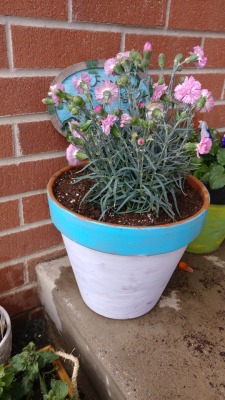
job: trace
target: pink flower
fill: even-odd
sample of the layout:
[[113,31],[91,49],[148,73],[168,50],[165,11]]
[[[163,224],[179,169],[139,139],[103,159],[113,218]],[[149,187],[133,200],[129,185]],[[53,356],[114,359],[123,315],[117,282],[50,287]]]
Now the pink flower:
[[130,56],[130,51],[125,51],[127,52],[121,52],[116,55],[116,59],[117,63],[119,61],[128,60]]
[[210,138],[202,137],[200,143],[198,143],[197,148],[197,157],[200,158],[200,154],[208,154],[212,146],[212,140]]
[[199,121],[199,127],[201,130],[201,139],[197,146],[197,157],[200,158],[200,154],[208,154],[211,149],[212,145],[212,140],[210,132],[208,128],[208,126],[205,121]]
[[138,145],[142,146],[146,143],[145,142],[144,138],[139,138],[138,141]]
[[153,102],[147,105],[146,106],[147,112],[147,116],[146,114],[147,119],[151,119],[152,118],[152,114],[153,110],[158,109],[163,112],[164,110],[163,104],[158,102]]
[[198,61],[197,65],[202,68],[206,65],[207,61],[207,57],[204,56],[204,53],[201,47],[200,46],[196,46],[193,48],[193,52],[188,53],[191,55],[197,55],[198,57]]
[[50,91],[48,93],[49,96],[51,97],[55,104],[56,107],[57,105],[58,107],[59,103],[63,100],[59,98],[56,93],[57,90],[62,90],[60,91],[65,92],[65,88],[63,84],[61,83],[57,83],[59,84],[56,84],[52,86],[50,86]]
[[74,129],[74,125],[75,125],[79,126],[80,124],[75,120],[71,120],[68,124],[71,134],[75,137],[76,137],[80,138],[82,136]]
[[203,89],[201,92],[201,98],[202,96],[205,100],[206,101],[204,105],[200,110],[200,112],[209,112],[214,106],[214,100],[211,94],[212,93],[207,90],[208,89]]
[[108,114],[106,119],[102,119],[101,122],[103,132],[107,135],[111,134],[110,133],[110,130],[114,123],[117,119],[118,118],[114,115]]
[[160,85],[157,83],[153,85],[154,89],[155,89],[152,97],[152,100],[157,101],[158,101],[165,92],[168,86],[167,86],[164,84]]
[[200,98],[201,94],[201,84],[200,82],[195,80],[193,76],[188,77],[185,77],[183,84],[179,84],[175,87],[174,92],[174,96],[177,100],[181,101],[186,104],[193,104]]
[[80,161],[77,157],[76,159],[76,155],[80,150],[80,149],[72,144],[70,144],[67,149],[66,152],[66,158],[69,164],[71,165],[75,165],[80,163]]
[[124,112],[121,116],[120,128],[121,127],[122,127],[127,124],[131,122],[132,118],[131,116],[125,113]]
[[141,100],[138,104],[139,109],[140,108],[144,108],[145,107],[145,103],[142,101]]
[[143,49],[144,52],[148,51],[152,51],[152,46],[150,42],[146,42]]
[[101,105],[98,105],[94,107],[94,110],[95,112],[100,114],[102,110],[102,109]]
[[115,58],[111,58],[107,60],[104,65],[104,70],[106,75],[108,76],[113,75],[113,68],[114,68],[116,64],[116,60]]
[[91,85],[91,81],[92,79],[90,75],[84,72],[80,74],[80,79],[79,79],[76,77],[73,78],[72,81],[74,85],[74,86],[78,93],[83,94],[81,93],[85,93],[90,90]]
[[96,87],[95,92],[95,96],[98,101],[104,103],[111,104],[117,100],[119,92],[118,87],[113,83],[109,81],[105,81],[100,84],[100,85]]

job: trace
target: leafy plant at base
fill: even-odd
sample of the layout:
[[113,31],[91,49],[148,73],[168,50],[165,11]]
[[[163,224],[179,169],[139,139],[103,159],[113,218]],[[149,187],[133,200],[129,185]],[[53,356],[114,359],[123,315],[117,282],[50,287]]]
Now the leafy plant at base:
[[59,358],[52,350],[36,351],[35,345],[31,342],[24,348],[22,352],[9,359],[9,365],[6,367],[0,364],[0,399],[5,400],[28,400],[33,398],[34,392],[34,385],[39,381],[39,386],[43,395],[43,400],[68,400],[68,386],[66,382],[51,380],[51,391],[48,390],[46,382],[46,375],[57,370],[51,363]]

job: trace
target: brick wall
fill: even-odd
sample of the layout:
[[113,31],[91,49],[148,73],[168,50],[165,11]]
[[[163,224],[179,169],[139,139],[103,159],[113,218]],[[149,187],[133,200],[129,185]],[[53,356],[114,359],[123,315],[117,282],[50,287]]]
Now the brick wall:
[[189,69],[188,73],[196,74],[202,85],[212,91],[216,101],[214,110],[207,118],[208,123],[218,128],[222,133],[225,129],[225,31],[225,0],[188,1],[178,0],[145,0],[141,3],[137,1],[74,0],[0,0],[0,85],[1,91],[0,146],[0,303],[13,315],[38,307],[39,303],[36,287],[34,267],[38,262],[58,257],[64,253],[61,237],[51,223],[48,211],[45,188],[49,178],[57,170],[66,164],[64,155],[66,146],[64,138],[53,128],[41,99],[46,95],[50,83],[61,70],[69,65],[89,59],[109,58],[119,51],[128,50],[134,47],[141,50],[146,40],[152,43],[154,52],[152,69],[156,66],[158,52],[165,51],[168,66],[176,54],[181,52],[186,55],[195,45],[202,45],[208,60],[207,68],[201,70]]

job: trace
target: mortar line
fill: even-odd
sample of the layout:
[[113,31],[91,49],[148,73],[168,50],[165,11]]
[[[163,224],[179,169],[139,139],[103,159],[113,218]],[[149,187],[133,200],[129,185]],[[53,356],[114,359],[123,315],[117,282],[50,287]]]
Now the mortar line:
[[[16,264],[24,262],[24,264],[27,260],[27,262],[36,258],[38,258],[49,255],[53,252],[63,250],[65,249],[64,243],[60,245],[54,246],[46,250],[44,250],[38,251],[26,256],[15,258],[17,259],[10,260],[0,263],[0,269],[10,265],[16,265]],[[60,256],[63,257],[65,256]]]
[[72,0],[68,0],[68,22],[71,23],[72,23],[73,19],[72,18],[72,11],[73,9],[72,4]]
[[65,156],[65,151],[58,151],[60,152],[53,151],[55,152],[43,153],[35,154],[31,155],[23,156],[15,158],[7,158],[0,160],[0,166],[14,165],[18,165],[22,163],[39,161],[51,159],[58,158]]
[[109,24],[96,22],[76,21],[72,21],[72,23],[68,24],[68,21],[45,19],[30,18],[10,16],[0,16],[0,24],[10,23],[11,25],[37,27],[49,29],[55,28],[59,29],[74,30],[81,30],[90,31],[119,33],[123,32],[132,34],[132,33],[148,35],[154,35],[173,36],[177,37],[184,36],[192,37],[194,36],[198,37],[225,38],[225,33],[223,32],[196,31],[186,30],[174,30],[176,29],[167,30],[163,27],[159,27],[149,26],[141,27],[137,25],[131,25]]
[[8,21],[5,25],[6,40],[7,52],[7,56],[9,68],[12,72],[14,70],[13,53],[12,40],[11,31],[11,27],[9,22]]
[[165,30],[169,31],[168,30],[168,28],[169,20],[170,12],[171,0],[168,0],[167,5],[166,11],[165,26]]

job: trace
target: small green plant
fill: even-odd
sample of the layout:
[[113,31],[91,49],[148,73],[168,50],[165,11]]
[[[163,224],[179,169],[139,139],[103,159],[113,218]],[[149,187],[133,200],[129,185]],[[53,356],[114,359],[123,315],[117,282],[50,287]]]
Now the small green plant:
[[[225,134],[223,138],[216,129],[208,128],[207,124],[201,121],[200,125],[201,131],[192,135],[189,141],[186,146],[193,155],[192,161],[194,169],[193,174],[200,180],[209,186],[213,190],[220,189],[225,187]],[[209,152],[204,154],[198,154],[199,139],[203,137],[208,141],[210,148]],[[195,155],[197,149],[197,157]]]
[[[24,348],[22,352],[9,359],[9,363],[7,367],[0,365],[0,399],[5,400],[29,400],[33,399],[34,393],[37,389],[37,385],[40,389],[40,395],[43,400],[69,400],[67,383],[55,379],[51,380],[51,388],[48,388],[47,381],[47,376],[50,374],[55,374],[57,368],[52,364],[58,357],[52,350],[37,351],[35,345],[31,342]],[[77,400],[74,396],[72,400]]]

